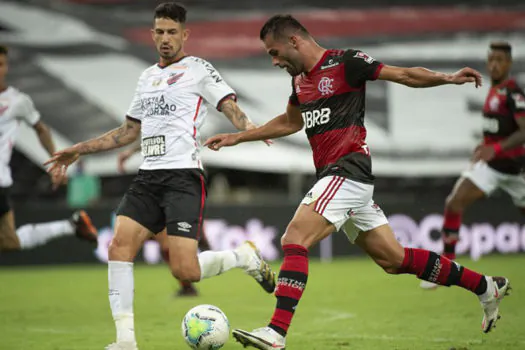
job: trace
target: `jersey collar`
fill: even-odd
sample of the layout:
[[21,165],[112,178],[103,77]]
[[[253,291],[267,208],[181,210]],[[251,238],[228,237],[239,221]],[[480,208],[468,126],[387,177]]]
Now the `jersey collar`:
[[179,62],[185,58],[190,56],[187,55],[185,55],[183,56],[179,59],[173,62],[168,65],[164,66],[159,63],[161,62],[157,63],[157,67],[161,68],[159,69],[164,69],[174,64]]
[[319,68],[325,60],[328,55],[330,50],[326,49],[319,61],[317,62],[311,70],[306,73],[304,74],[309,77],[319,69]]

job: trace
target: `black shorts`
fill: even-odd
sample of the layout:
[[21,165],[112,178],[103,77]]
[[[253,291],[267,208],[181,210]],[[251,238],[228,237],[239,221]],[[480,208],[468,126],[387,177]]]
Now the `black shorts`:
[[12,209],[10,198],[10,188],[8,187],[0,187],[0,217],[1,217]]
[[201,169],[172,169],[168,170],[140,170],[122,200],[115,214],[126,216],[136,221],[155,234],[160,233],[166,226],[168,235],[182,236],[197,239],[201,236],[207,191],[205,177]]

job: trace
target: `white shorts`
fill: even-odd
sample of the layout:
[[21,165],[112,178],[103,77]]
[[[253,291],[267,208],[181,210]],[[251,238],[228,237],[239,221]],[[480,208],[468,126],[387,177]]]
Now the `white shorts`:
[[489,197],[495,190],[499,188],[505,191],[511,196],[514,203],[517,207],[524,208],[525,206],[525,175],[514,175],[501,173],[491,168],[484,161],[479,161],[462,173],[462,176],[470,180]]
[[388,220],[379,206],[375,204],[372,198],[374,189],[373,185],[356,182],[340,176],[328,176],[320,179],[307,194],[302,201],[301,204],[309,205],[315,202],[315,211],[324,217],[335,226],[338,232],[342,227],[349,240],[353,243],[361,231],[368,231],[388,223]]

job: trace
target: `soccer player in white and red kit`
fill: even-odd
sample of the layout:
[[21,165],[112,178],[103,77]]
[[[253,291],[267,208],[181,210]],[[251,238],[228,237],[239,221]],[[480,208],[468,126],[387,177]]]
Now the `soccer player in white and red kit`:
[[245,346],[253,346],[259,349],[284,349],[286,336],[296,308],[306,286],[308,275],[308,249],[336,230],[343,229],[350,241],[358,245],[386,272],[392,274],[412,274],[421,279],[448,286],[457,285],[477,295],[484,309],[483,331],[488,332],[497,321],[499,304],[510,286],[506,278],[485,276],[461,266],[443,256],[423,249],[403,248],[397,240],[382,210],[372,199],[374,188],[370,154],[366,141],[366,130],[364,126],[366,82],[378,79],[399,83],[411,87],[430,87],[448,84],[481,83],[481,75],[473,69],[465,68],[453,74],[444,74],[421,68],[404,68],[385,65],[359,50],[329,50],[322,48],[298,21],[289,15],[277,15],[268,20],[261,30],[260,37],[272,59],[273,65],[286,69],[292,77],[292,91],[286,112],[254,130],[231,134],[216,135],[205,142],[213,150],[243,142],[275,138],[293,134],[304,127],[312,149],[318,180],[302,201],[281,240],[284,252],[284,258],[276,289],[277,304],[269,325],[250,332],[239,329],[232,331],[235,338]]
[[146,69],[139,78],[135,93],[122,126],[96,138],[58,152],[47,162],[56,181],[60,181],[68,166],[82,155],[110,150],[130,144],[141,135],[143,160],[138,174],[124,196],[117,210],[115,233],[109,248],[108,276],[109,284],[109,299],[117,333],[116,342],[107,346],[107,350],[137,350],[134,328],[133,299],[134,288],[133,269],[134,258],[145,241],[153,234],[157,234],[166,228],[170,267],[173,275],[180,280],[194,282],[216,276],[234,268],[241,268],[258,282],[266,292],[273,293],[275,286],[275,275],[252,242],[246,242],[236,249],[225,251],[208,251],[198,254],[198,241],[201,235],[207,192],[206,181],[200,154],[200,129],[207,115],[207,107],[204,102],[221,111],[238,129],[245,130],[255,127],[236,103],[236,94],[212,65],[203,59],[186,54],[183,47],[190,33],[186,26],[186,9],[177,3],[162,3],[154,10],[152,36],[160,57],[160,62]]
[[38,137],[41,144],[50,155],[55,151],[55,146],[49,129],[42,120],[30,97],[14,87],[7,84],[6,78],[8,71],[8,48],[0,45],[0,251],[11,251],[31,249],[44,244],[57,237],[75,235],[80,238],[92,242],[97,242],[97,231],[86,212],[82,210],[74,213],[71,218],[57,221],[23,225],[17,229],[15,225],[15,219],[9,193],[13,182],[10,165],[12,153],[21,121],[32,126]]

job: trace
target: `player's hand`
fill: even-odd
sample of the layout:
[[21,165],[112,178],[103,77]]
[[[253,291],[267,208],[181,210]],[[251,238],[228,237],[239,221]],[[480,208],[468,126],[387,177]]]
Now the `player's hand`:
[[67,168],[77,160],[79,159],[80,155],[78,151],[74,147],[70,147],[63,150],[54,153],[52,157],[44,163],[44,167],[45,166],[51,165],[47,170],[51,177],[53,184],[53,188],[55,189],[67,180]]
[[472,159],[474,163],[479,161],[481,160],[487,162],[491,160],[495,157],[495,152],[496,154],[494,147],[490,145],[480,145],[475,149],[474,154]]
[[238,134],[219,134],[212,137],[211,137],[205,142],[204,146],[206,146],[210,149],[216,151],[223,147],[232,146],[237,145],[240,141]]
[[465,67],[451,75],[451,83],[458,85],[461,85],[467,83],[475,83],[476,89],[482,85],[482,74],[477,71],[469,67]]
[[118,154],[118,169],[119,173],[125,173],[125,169],[124,166],[128,159],[135,153],[133,149],[129,149],[124,151],[123,151]]

